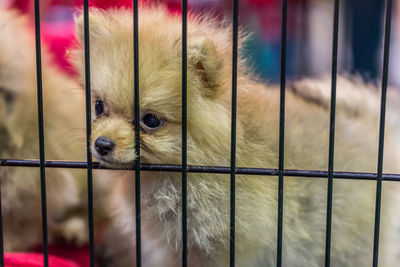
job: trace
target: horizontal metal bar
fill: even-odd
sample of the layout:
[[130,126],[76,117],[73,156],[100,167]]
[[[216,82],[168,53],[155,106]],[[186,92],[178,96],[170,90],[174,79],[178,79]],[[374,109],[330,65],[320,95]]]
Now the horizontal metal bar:
[[[283,172],[284,176],[289,176],[311,178],[328,178],[328,171],[306,170],[284,169]],[[377,180],[377,173],[353,172],[349,172],[335,171],[332,178],[339,179],[370,180]],[[252,175],[275,176],[279,176],[279,169],[267,168],[250,168],[236,167],[236,174],[243,175]],[[226,174],[230,174],[230,167],[220,166],[202,166],[188,165],[188,172],[195,173],[205,173]],[[50,168],[64,168],[87,169],[87,162],[75,161],[55,161],[51,160],[49,161],[45,161],[45,167]],[[0,159],[0,166],[15,167],[40,167],[40,161],[34,159],[30,160],[10,159]],[[182,172],[182,165],[141,164],[140,169],[144,171]],[[400,181],[400,174],[386,173],[382,175],[384,181]],[[132,168],[109,168],[102,166],[97,162],[93,162],[93,169],[125,170],[132,170]]]

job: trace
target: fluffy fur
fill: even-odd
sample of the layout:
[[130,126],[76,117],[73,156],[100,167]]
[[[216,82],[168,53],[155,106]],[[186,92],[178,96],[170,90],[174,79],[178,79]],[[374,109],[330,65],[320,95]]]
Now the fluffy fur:
[[[32,31],[25,19],[14,11],[0,9],[0,149],[0,158],[7,159],[20,159],[39,158],[38,128],[37,115],[36,87],[35,48]],[[81,90],[78,84],[55,68],[45,48],[43,48],[43,90],[44,112],[45,155],[47,160],[85,160],[84,139],[84,104]],[[5,251],[25,250],[42,244],[40,184],[40,177],[39,168],[15,167],[0,167],[0,173]],[[82,170],[74,170],[46,168],[46,177],[47,207],[49,243],[62,239],[80,244],[86,243],[88,239],[86,201],[86,172]]]
[[[229,166],[231,111],[231,30],[210,19],[190,16],[188,26],[188,163],[192,165],[208,165]],[[141,8],[139,15],[139,75],[141,116],[149,112],[156,113],[165,123],[156,130],[146,130],[141,121],[141,163],[181,164],[181,19],[160,8]],[[133,40],[132,12],[123,9],[103,11],[92,9],[90,13],[90,34],[93,101],[104,101],[105,113],[93,117],[92,141],[103,135],[115,142],[115,148],[103,157],[93,149],[95,155],[104,165],[112,167],[131,166],[136,156],[134,149]],[[227,266],[229,259],[229,175],[189,173],[188,178],[188,232],[189,266]],[[288,88],[286,99],[285,148],[285,168],[326,170],[328,161],[329,119],[329,79],[317,82],[307,81]],[[277,177],[236,175],[236,266],[276,266],[276,257],[278,185]],[[240,59],[238,70],[237,166],[277,168],[278,163],[279,88],[258,82]],[[327,179],[285,177],[284,196],[283,261],[285,266],[323,266],[324,260]],[[338,104],[336,128],[335,170],[375,172],[377,160],[379,95],[362,83],[342,76],[338,84]],[[181,173],[141,172],[143,240],[145,266],[178,266],[180,261],[181,239]],[[333,266],[369,266],[372,261],[372,251],[376,181],[334,180],[334,194],[331,261]],[[131,266],[134,259],[134,188],[129,179],[125,179],[116,184],[114,198],[115,228],[124,242],[128,236],[132,242],[124,247],[117,244],[123,243],[114,235],[103,254],[108,260],[110,266]],[[380,266],[396,266],[396,257],[389,248],[393,248],[396,240],[393,215],[397,213],[394,200],[396,186],[385,182],[381,234]],[[400,172],[397,136],[391,123],[394,119],[389,121],[386,130],[385,171]],[[75,64],[83,76],[83,51],[78,49],[75,53]],[[78,37],[83,44],[83,16],[77,18]],[[350,104],[340,100],[355,95],[363,95],[352,99]],[[373,109],[364,109],[366,100]],[[159,255],[163,255],[160,261],[153,263]]]

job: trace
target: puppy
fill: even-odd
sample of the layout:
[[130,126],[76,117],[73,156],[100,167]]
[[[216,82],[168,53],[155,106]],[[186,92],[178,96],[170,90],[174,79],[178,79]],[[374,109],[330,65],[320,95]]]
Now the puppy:
[[[28,25],[27,21],[15,11],[0,9],[0,159],[20,159],[39,158],[36,88],[35,45],[33,37],[33,30]],[[43,47],[43,87],[45,154],[47,160],[85,160],[84,139],[84,103],[79,84],[56,69],[51,62],[51,57]],[[40,173],[38,168],[16,167],[0,167],[1,194],[3,219],[4,246],[6,251],[16,251],[25,250],[42,244]],[[46,168],[47,211],[48,235],[50,243],[62,239],[80,244],[86,243],[88,238],[86,203],[86,172],[82,170],[75,170]]]
[[[92,8],[90,15],[91,84],[93,92],[93,113],[92,151],[99,161],[106,166],[115,168],[132,167],[136,156],[134,148],[133,36],[132,11],[121,9],[103,11]],[[162,8],[144,7],[139,12],[139,62],[141,162],[151,164],[181,164],[181,19]],[[232,41],[230,26],[226,27],[209,18],[190,16],[188,26],[188,165],[230,166]],[[189,173],[187,190],[188,234],[188,266],[227,266],[229,262],[230,175]],[[237,149],[236,158],[238,167],[278,168],[279,121],[279,87],[262,83],[253,76],[242,60],[238,60]],[[236,175],[236,266],[276,266],[278,198],[278,177],[248,175]],[[330,83],[327,78],[314,89],[311,81],[296,84],[287,90],[285,132],[285,169],[327,170],[328,161],[329,121],[329,99]],[[327,179],[285,177],[284,188],[283,266],[324,266]],[[364,84],[350,78],[340,77],[338,83],[338,103],[335,145],[335,170],[376,172],[379,128],[379,94]],[[143,265],[154,266],[179,266],[181,258],[181,173],[142,171],[141,178]],[[332,266],[370,266],[372,259],[376,181],[334,180],[331,262]],[[113,214],[115,218],[113,227],[120,235],[115,234],[102,254],[108,257],[107,266],[133,266],[135,257],[134,189],[131,178],[123,179],[115,187]],[[380,266],[398,266],[398,260],[391,250],[397,241],[394,227],[398,226],[395,198],[399,188],[385,181],[383,194],[380,257]],[[395,120],[387,120],[385,144],[385,171],[400,172]],[[83,49],[74,51],[76,67],[83,76]],[[83,43],[83,16],[77,18],[77,38]],[[351,105],[341,100],[352,95],[362,95],[362,98],[352,98]],[[161,261],[153,262],[159,255],[163,255]],[[370,105],[371,109],[366,109],[365,100]]]

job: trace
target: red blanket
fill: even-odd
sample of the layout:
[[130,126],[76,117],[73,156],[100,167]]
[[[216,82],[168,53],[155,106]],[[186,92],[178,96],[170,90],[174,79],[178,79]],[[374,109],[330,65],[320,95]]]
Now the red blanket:
[[[78,248],[66,245],[62,246],[49,246],[49,267],[90,267],[89,252],[89,247],[84,247]],[[41,249],[37,249],[35,252],[27,253],[18,253],[14,252],[10,253],[5,253],[4,258],[5,267],[42,267],[44,259],[42,253],[40,253]]]
[[[35,253],[5,253],[4,259],[5,267],[42,267],[44,264],[43,254]],[[60,267],[80,267],[79,265],[72,261],[54,256],[49,256],[49,266]]]

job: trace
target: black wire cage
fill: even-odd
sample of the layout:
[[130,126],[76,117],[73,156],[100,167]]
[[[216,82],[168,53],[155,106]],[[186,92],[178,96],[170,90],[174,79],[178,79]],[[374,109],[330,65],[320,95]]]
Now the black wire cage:
[[[335,115],[338,48],[339,16],[339,0],[334,0],[334,13],[332,47],[331,92],[328,170],[325,171],[301,170],[284,169],[285,101],[286,73],[287,17],[288,0],[282,0],[282,11],[280,87],[279,144],[279,165],[278,169],[236,167],[236,124],[237,90],[238,34],[238,0],[233,0],[232,81],[232,105],[230,166],[188,166],[187,161],[187,12],[188,8],[187,0],[182,0],[182,67],[182,165],[152,165],[140,163],[140,157],[136,158],[135,166],[136,251],[136,266],[141,266],[141,236],[140,171],[159,171],[182,172],[182,266],[187,266],[187,173],[211,173],[230,174],[230,266],[235,266],[235,174],[279,176],[278,191],[277,252],[276,263],[278,267],[282,266],[283,224],[283,200],[284,176],[290,176],[316,178],[327,178],[327,200],[325,254],[325,266],[330,267],[331,229],[332,225],[333,179],[346,179],[373,180],[377,182],[376,193],[374,240],[372,257],[373,267],[378,266],[379,236],[381,213],[382,181],[400,181],[400,174],[389,174],[383,173],[383,158],[386,100],[388,79],[392,4],[392,0],[386,0],[385,30],[384,35],[383,64],[383,73],[381,85],[381,102],[377,169],[376,173],[347,172],[334,172]],[[36,63],[37,81],[38,121],[40,160],[12,159],[0,159],[0,166],[40,167],[40,171],[44,266],[49,266],[48,257],[47,218],[46,207],[46,168],[72,168],[87,169],[88,197],[88,203],[89,211],[88,215],[90,254],[90,265],[95,267],[94,238],[92,170],[100,168],[98,162],[92,162],[90,147],[91,125],[91,103],[89,43],[89,7],[88,0],[84,0],[84,35],[85,69],[87,162],[45,160],[44,148],[45,144],[43,122],[42,79],[39,0],[34,0],[35,17]],[[133,7],[134,59],[133,66],[135,79],[134,84],[135,137],[135,148],[139,156],[140,149],[139,122],[139,80],[138,9],[138,0],[133,0]],[[0,232],[1,259],[0,265],[4,266],[3,234]],[[1,212],[0,214],[0,231],[2,227]]]

